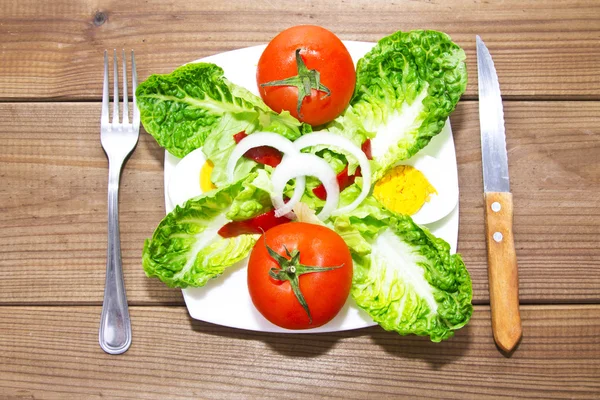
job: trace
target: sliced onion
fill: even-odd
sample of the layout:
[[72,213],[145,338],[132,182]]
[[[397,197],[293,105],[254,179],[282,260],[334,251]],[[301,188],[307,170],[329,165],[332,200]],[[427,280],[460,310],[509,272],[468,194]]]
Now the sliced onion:
[[[255,132],[241,140],[234,149],[228,161],[226,170],[228,181],[232,182],[234,178],[235,167],[239,159],[249,150],[256,147],[265,146],[269,146],[275,148],[284,154],[282,161],[290,155],[300,154],[299,152],[290,140],[278,134],[267,132]],[[290,202],[298,202],[301,198],[305,189],[305,176],[298,176],[296,180],[293,196]],[[288,211],[284,213],[275,214],[279,217],[284,215],[293,220],[295,216],[292,212],[291,206]],[[280,206],[283,207],[284,203],[282,197]],[[273,202],[275,207],[278,208],[277,204]]]
[[304,222],[312,224],[326,226],[325,223],[316,217],[316,212],[306,204],[302,201],[298,201],[293,208],[294,213],[298,222]]
[[269,146],[274,148],[285,154],[295,154],[299,152],[290,140],[278,134],[270,132],[256,132],[249,135],[240,141],[234,149],[228,161],[226,170],[228,181],[232,182],[234,178],[234,173],[237,162],[247,151],[253,148],[263,146]]
[[361,170],[363,181],[360,195],[351,203],[334,211],[332,215],[339,215],[353,210],[366,198],[370,191],[371,183],[371,170],[369,161],[361,148],[357,146],[349,140],[341,136],[335,134],[324,132],[318,132],[305,135],[296,140],[293,144],[299,151],[307,147],[322,145],[337,147],[350,153],[358,160]]
[[[297,176],[292,197],[288,201],[287,203],[284,202],[283,197],[271,196],[272,202],[276,210],[275,213],[276,217],[285,216],[290,219],[295,220],[297,219],[297,216],[293,210],[293,205],[298,203],[301,199],[304,193],[306,184],[306,179],[304,175],[300,176]],[[294,153],[294,155],[285,154],[282,159],[281,163],[293,156],[301,153]],[[279,164],[274,171],[279,168]],[[291,204],[289,206],[285,204]]]
[[336,208],[339,201],[339,186],[337,182],[335,171],[331,167],[326,161],[312,154],[308,154],[298,153],[299,154],[286,156],[282,161],[275,169],[271,177],[273,188],[272,202],[276,208],[275,215],[280,216],[284,215],[290,212],[298,201],[294,196],[286,203],[284,203],[283,196],[284,189],[288,181],[294,178],[304,176],[314,176],[322,182],[327,192],[327,198],[324,206],[317,217],[322,220],[327,219]]

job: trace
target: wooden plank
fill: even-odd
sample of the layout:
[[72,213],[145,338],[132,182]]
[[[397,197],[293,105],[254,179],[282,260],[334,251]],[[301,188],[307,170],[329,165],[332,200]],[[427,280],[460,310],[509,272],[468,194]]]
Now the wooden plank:
[[478,306],[470,324],[445,343],[433,343],[422,337],[400,337],[377,327],[347,332],[293,335],[242,331],[190,320],[184,307],[132,307],[131,312],[134,337],[132,347],[123,355],[111,356],[102,352],[97,342],[100,307],[0,307],[0,391],[4,396],[24,398],[86,397],[163,399],[168,398],[318,398],[329,397],[353,399],[410,397],[471,399],[494,398],[502,396],[525,398],[597,398],[600,394],[600,305],[588,306],[526,306],[523,310],[524,337],[517,350],[508,358],[501,354],[494,345],[491,333],[489,308]]
[[[100,304],[103,294],[106,236],[106,186],[107,162],[99,142],[99,103],[12,103],[0,105],[1,142],[0,169],[3,184],[0,188],[0,267],[5,272],[0,284],[0,304],[62,304],[74,302]],[[580,302],[598,301],[600,296],[600,248],[600,170],[597,155],[600,149],[600,135],[595,122],[600,116],[600,104],[593,102],[507,102],[506,109],[510,171],[515,205],[514,226],[522,302],[557,301]],[[134,304],[182,304],[181,293],[145,276],[140,265],[142,246],[164,214],[162,169],[163,152],[148,134],[142,132],[139,144],[123,172],[120,205],[123,258],[129,300]],[[484,235],[480,144],[476,102],[462,102],[451,118],[457,150],[460,196],[459,248],[473,279],[475,303],[488,303],[487,272]]]
[[[514,236],[519,268],[520,296],[522,302],[530,303],[540,301],[598,301],[600,297],[600,249],[600,159],[600,130],[596,121],[600,116],[598,102],[504,102],[510,181],[514,204]],[[487,294],[487,276],[483,218],[483,205],[480,138],[477,102],[461,103],[451,118],[458,160],[460,199],[459,249],[475,281],[476,300]]]
[[[4,148],[0,157],[0,167],[3,185],[0,189],[2,223],[1,238],[8,240],[1,244],[2,265],[8,273],[7,280],[1,285],[12,288],[2,294],[2,302],[62,303],[71,301],[96,303],[103,298],[102,288],[105,273],[107,233],[107,160],[100,144],[99,127],[100,103],[38,104],[1,104],[0,123],[6,127],[0,135]],[[120,217],[123,258],[129,301],[182,302],[181,293],[145,277],[140,264],[143,245],[165,213],[162,171],[164,152],[147,133],[142,132],[136,149],[126,164],[121,178],[120,201]]]
[[116,0],[100,2],[96,0],[78,1],[61,0],[46,2],[0,0],[0,29],[2,62],[0,66],[0,99],[22,100],[27,99],[99,99],[101,95],[102,55],[104,49],[123,48],[136,50],[140,80],[152,73],[167,73],[183,63],[228,50],[265,43],[286,27],[298,24],[315,24],[325,26],[346,40],[375,41],[398,30],[435,29],[449,33],[467,52],[470,81],[467,92],[469,98],[476,97],[475,34],[481,35],[493,54],[506,98],[525,98],[600,99],[600,3],[595,0],[570,0],[558,2],[544,2],[513,0],[498,2],[460,0],[376,2],[368,0],[342,1],[284,0],[275,2],[232,0],[225,3],[219,0],[183,2]]
[[[5,103],[0,105],[0,140],[2,144],[0,155],[0,269],[4,272],[0,284],[0,304],[66,304],[73,303],[100,304],[103,294],[106,239],[106,196],[107,162],[99,142],[99,103]],[[511,181],[515,204],[514,225],[522,302],[581,302],[600,301],[600,160],[600,133],[597,122],[600,117],[600,104],[596,102],[506,102],[506,113]],[[140,141],[123,174],[120,201],[121,236],[128,298],[132,304],[183,304],[180,292],[144,275],[140,263],[144,239],[150,236],[164,214],[163,195],[163,152],[148,134],[142,132]],[[473,278],[474,300],[479,304],[488,302],[487,270],[484,235],[481,161],[477,102],[461,102],[451,119],[457,151],[460,194],[459,249]]]

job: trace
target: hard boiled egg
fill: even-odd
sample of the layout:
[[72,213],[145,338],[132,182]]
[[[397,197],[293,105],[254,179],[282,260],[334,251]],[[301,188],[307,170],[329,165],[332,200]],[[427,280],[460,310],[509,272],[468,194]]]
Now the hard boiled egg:
[[[394,169],[388,172],[375,184],[374,195],[386,208],[396,212],[410,214],[414,222],[421,225],[430,224],[443,218],[447,215],[456,207],[458,200],[458,183],[455,171],[445,166],[434,157],[424,155],[415,157],[395,165],[409,165],[423,174],[410,174],[400,177]],[[406,203],[421,202],[428,197],[421,207],[407,207]],[[404,211],[413,208],[411,212]],[[412,214],[415,208],[419,210]],[[424,175],[427,182],[423,182]],[[411,179],[416,180],[411,183]]]
[[189,199],[200,195],[215,188],[210,180],[210,176],[212,171],[212,163],[206,159],[201,149],[196,149],[180,160],[173,171],[168,186],[168,190],[169,198],[172,204],[182,206]]

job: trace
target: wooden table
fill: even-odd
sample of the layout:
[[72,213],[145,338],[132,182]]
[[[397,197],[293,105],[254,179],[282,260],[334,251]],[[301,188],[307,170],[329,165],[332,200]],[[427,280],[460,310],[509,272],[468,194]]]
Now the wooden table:
[[[0,15],[0,398],[159,398],[373,398],[422,397],[446,398],[521,397],[600,397],[600,3],[596,0],[500,1],[377,1],[369,0],[313,1],[93,1],[28,2],[1,0]],[[347,40],[375,41],[398,30],[429,28],[447,32],[468,52],[469,88],[451,118],[457,151],[460,186],[460,223],[458,248],[473,278],[475,312],[470,323],[453,338],[438,345],[420,337],[401,337],[377,327],[337,333],[294,335],[246,332],[190,319],[180,292],[145,277],[140,264],[142,245],[163,215],[163,151],[145,131],[122,176],[120,215],[124,269],[134,335],[132,348],[121,356],[109,356],[98,347],[98,328],[105,275],[107,160],[98,142],[103,52],[105,48],[135,48],[140,81],[152,73],[166,73],[184,63],[219,52],[264,43],[286,27],[303,23],[323,25]],[[475,35],[480,33],[493,54],[504,95],[510,173],[515,205],[514,227],[519,267],[524,338],[510,358],[498,352],[491,335],[484,235],[475,42]]]

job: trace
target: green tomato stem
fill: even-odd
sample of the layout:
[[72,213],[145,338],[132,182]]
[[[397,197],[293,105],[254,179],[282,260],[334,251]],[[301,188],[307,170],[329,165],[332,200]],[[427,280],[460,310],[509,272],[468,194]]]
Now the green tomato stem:
[[301,49],[296,49],[295,53],[298,73],[298,75],[281,80],[272,81],[261,84],[262,87],[277,86],[295,86],[298,90],[297,110],[298,116],[301,116],[301,107],[304,99],[311,96],[311,90],[314,89],[325,93],[325,98],[331,94],[330,90],[320,82],[320,74],[318,70],[309,70],[306,66],[300,54]]
[[304,274],[320,272],[324,272],[340,268],[344,265],[329,267],[320,267],[303,265],[299,262],[300,252],[296,249],[291,252],[284,246],[286,254],[289,259],[279,254],[267,245],[265,240],[265,245],[269,254],[277,263],[279,267],[274,267],[269,270],[269,276],[274,279],[280,281],[288,281],[297,299],[306,312],[309,318],[309,324],[312,324],[312,317],[307,303],[299,286],[299,277]]

